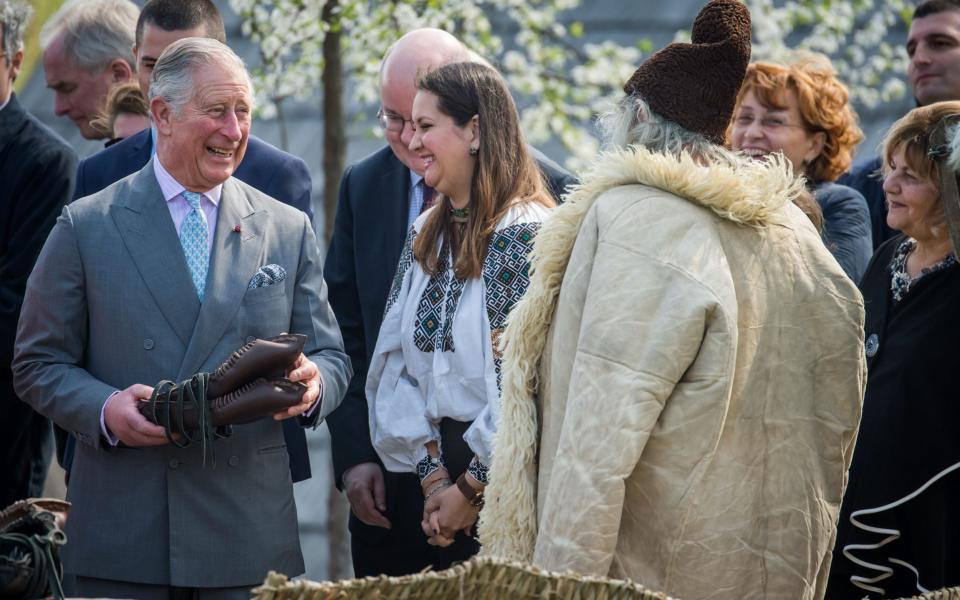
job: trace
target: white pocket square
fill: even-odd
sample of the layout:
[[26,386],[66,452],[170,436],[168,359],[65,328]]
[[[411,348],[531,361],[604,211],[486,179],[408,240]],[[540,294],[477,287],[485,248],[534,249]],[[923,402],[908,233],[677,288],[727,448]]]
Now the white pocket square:
[[260,267],[255,275],[250,280],[248,284],[248,290],[269,286],[282,282],[286,276],[286,271],[280,265],[274,264],[269,264]]

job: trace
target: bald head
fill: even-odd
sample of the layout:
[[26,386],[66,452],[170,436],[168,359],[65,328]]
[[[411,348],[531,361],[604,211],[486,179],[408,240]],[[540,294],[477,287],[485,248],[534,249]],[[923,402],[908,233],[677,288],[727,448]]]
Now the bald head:
[[399,132],[387,131],[385,136],[393,152],[401,162],[419,174],[423,174],[423,165],[419,157],[411,152],[408,147],[412,134],[410,124],[413,102],[416,92],[416,81],[418,76],[444,64],[471,60],[471,54],[465,45],[452,35],[439,29],[425,28],[409,32],[392,45],[385,55],[380,69],[380,86],[382,110],[387,115],[405,120],[403,130]]
[[381,86],[405,83],[413,87],[419,75],[447,63],[467,61],[471,59],[471,54],[465,45],[448,32],[433,28],[420,28],[407,33],[394,43],[387,51],[382,61],[380,74]]

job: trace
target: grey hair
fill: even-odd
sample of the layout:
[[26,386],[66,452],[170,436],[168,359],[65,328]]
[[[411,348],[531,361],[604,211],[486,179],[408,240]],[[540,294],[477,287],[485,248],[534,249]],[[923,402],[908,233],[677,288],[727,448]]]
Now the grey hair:
[[21,0],[0,0],[0,30],[2,30],[3,42],[2,51],[6,54],[8,62],[13,60],[13,56],[19,51],[23,49],[23,38],[25,29],[33,11],[32,7]]
[[135,59],[132,53],[139,10],[131,0],[70,0],[53,15],[40,32],[41,49],[45,50],[62,31],[65,55],[78,67],[93,74],[103,69],[116,59],[122,59],[135,69]]
[[950,124],[946,131],[946,138],[948,142],[950,150],[949,157],[947,163],[949,167],[956,174],[960,175],[960,125],[956,124]]
[[625,96],[610,109],[599,116],[598,121],[606,149],[611,149],[636,145],[642,146],[653,152],[676,156],[685,153],[708,160],[734,165],[741,162],[741,158],[733,152],[714,143],[701,134],[692,132],[652,111],[646,101],[637,94]]
[[178,40],[167,47],[157,60],[151,77],[148,100],[151,104],[155,98],[162,98],[178,114],[182,114],[182,110],[193,97],[193,73],[199,66],[217,65],[238,69],[243,73],[252,103],[254,94],[252,81],[243,60],[227,46],[214,39],[193,37]]

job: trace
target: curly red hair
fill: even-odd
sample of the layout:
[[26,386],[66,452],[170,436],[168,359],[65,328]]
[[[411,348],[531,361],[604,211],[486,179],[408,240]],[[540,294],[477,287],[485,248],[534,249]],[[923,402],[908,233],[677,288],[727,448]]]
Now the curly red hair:
[[826,135],[823,151],[808,166],[806,176],[811,182],[833,181],[849,169],[852,162],[854,148],[865,138],[857,123],[857,117],[849,102],[849,92],[846,86],[837,79],[835,71],[826,56],[812,54],[799,61],[788,65],[765,62],[754,62],[749,65],[737,99],[737,107],[748,92],[752,91],[759,102],[768,108],[785,109],[787,105],[785,93],[791,92],[795,94],[804,127],[811,132],[822,132]]

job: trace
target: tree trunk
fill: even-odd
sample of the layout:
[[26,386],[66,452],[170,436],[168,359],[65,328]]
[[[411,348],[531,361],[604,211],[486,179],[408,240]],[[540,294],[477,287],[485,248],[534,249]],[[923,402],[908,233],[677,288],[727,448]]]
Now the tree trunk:
[[346,147],[345,118],[343,100],[343,69],[341,55],[341,34],[335,10],[340,0],[327,0],[323,7],[322,20],[333,25],[326,34],[323,45],[324,70],[322,75],[324,136],[323,145],[323,168],[324,186],[323,207],[326,242],[332,236],[338,193],[339,181],[345,166]]
[[[329,242],[333,232],[340,177],[344,169],[347,143],[345,131],[345,118],[343,100],[343,70],[341,56],[341,34],[335,11],[340,0],[327,0],[322,11],[322,20],[332,25],[324,38],[323,47],[324,70],[322,76],[323,98],[323,206],[325,242]],[[329,576],[331,580],[349,578],[353,576],[347,521],[350,512],[345,497],[335,489],[331,489],[328,502]]]

